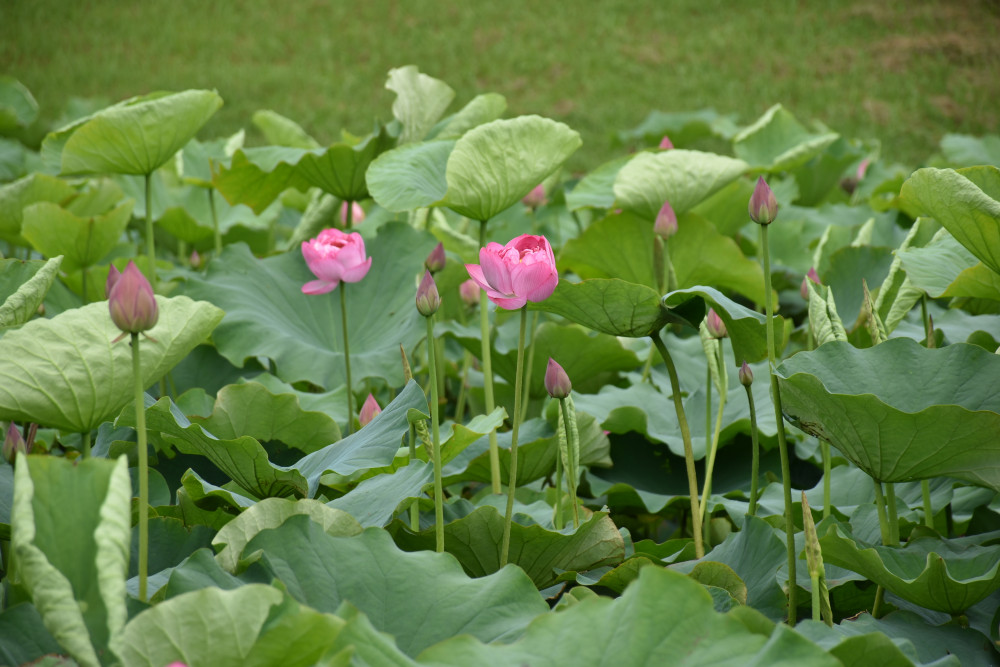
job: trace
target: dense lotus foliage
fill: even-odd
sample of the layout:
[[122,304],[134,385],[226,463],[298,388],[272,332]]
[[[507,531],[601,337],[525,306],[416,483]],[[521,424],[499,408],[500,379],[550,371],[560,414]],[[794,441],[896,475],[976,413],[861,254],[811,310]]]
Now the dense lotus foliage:
[[212,90],[148,93],[53,128],[38,147],[16,139],[39,112],[30,92],[10,78],[0,84],[0,424],[5,437],[0,465],[0,665],[255,665],[992,665],[1000,662],[1000,159],[997,137],[946,136],[923,168],[894,164],[874,143],[801,121],[779,104],[745,127],[713,110],[656,114],[629,132],[621,156],[583,175],[562,168],[582,142],[572,127],[537,116],[505,118],[505,98],[489,91],[455,108],[450,86],[409,66],[390,71],[391,121],[324,147],[292,120],[263,109],[250,120],[267,143],[249,146],[244,133],[209,139],[198,132],[224,101]]

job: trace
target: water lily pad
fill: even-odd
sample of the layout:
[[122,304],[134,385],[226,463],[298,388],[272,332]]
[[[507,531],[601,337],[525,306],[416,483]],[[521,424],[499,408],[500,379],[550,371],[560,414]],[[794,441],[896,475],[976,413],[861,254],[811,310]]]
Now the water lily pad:
[[926,349],[911,339],[897,338],[868,349],[858,349],[845,342],[830,342],[810,352],[802,352],[783,362],[776,370],[786,418],[805,431],[830,442],[850,460],[875,479],[888,482],[909,481],[944,475],[1000,490],[1000,442],[996,438],[1000,423],[1000,389],[994,379],[1000,374],[1000,357],[973,345],[958,343],[939,349]]

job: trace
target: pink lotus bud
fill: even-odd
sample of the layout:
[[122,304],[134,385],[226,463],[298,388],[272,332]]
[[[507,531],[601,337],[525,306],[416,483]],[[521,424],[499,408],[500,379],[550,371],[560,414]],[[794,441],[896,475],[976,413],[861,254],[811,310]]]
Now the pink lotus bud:
[[727,330],[724,322],[714,309],[710,308],[706,317],[706,327],[710,335],[714,338],[719,339],[727,337]]
[[[352,225],[362,222],[365,218],[365,212],[358,202],[351,202],[351,207]],[[348,202],[344,200],[340,208],[340,218],[341,224],[345,225],[347,224]]]
[[179,662],[172,662],[165,666],[168,667],[189,667],[185,664],[187,663]]
[[738,372],[739,380],[744,387],[750,387],[754,381],[753,373],[748,363],[744,360]]
[[25,454],[29,453],[28,447],[15,423],[11,421],[6,432],[2,450],[2,457],[13,466],[17,454]]
[[418,288],[416,298],[416,306],[419,313],[427,318],[431,316],[440,308],[441,301],[437,287],[430,271],[425,271],[425,274]]
[[135,264],[134,261],[130,261],[126,268],[115,282],[109,293],[109,309],[112,320],[121,331],[127,333],[136,333],[149,330],[156,325],[158,318],[158,306],[151,285]]
[[664,135],[659,144],[659,150],[669,150],[675,148],[672,142],[668,136]]
[[481,289],[477,283],[470,278],[462,283],[459,287],[460,296],[463,302],[468,306],[474,306],[479,303]]
[[856,177],[857,181],[863,180],[866,174],[867,170],[871,163],[870,159],[866,158],[858,165],[856,172]]
[[439,242],[427,257],[425,261],[425,268],[432,273],[436,273],[444,268],[446,261],[445,251],[442,243]]
[[111,290],[121,275],[121,273],[113,264],[109,264],[109,271],[106,283],[105,292],[106,298],[110,298]]
[[202,259],[200,255],[197,250],[193,250],[189,258],[189,263],[191,268],[196,269],[200,268],[202,263]]
[[546,194],[543,185],[539,184],[532,189],[522,200],[522,203],[530,208],[535,209],[545,203],[546,199]]
[[550,357],[548,362],[544,380],[544,384],[549,395],[558,399],[566,398],[570,393],[572,389],[572,384],[565,371],[560,364]]
[[346,233],[340,230],[331,228],[323,230],[316,238],[302,244],[302,253],[309,268],[318,280],[306,282],[301,291],[306,294],[323,294],[334,290],[340,282],[353,283],[362,280],[370,269],[372,258],[366,256],[364,241],[359,233]]
[[757,223],[763,225],[768,225],[776,218],[778,211],[778,205],[774,195],[762,176],[758,180],[748,205],[749,214],[752,220]]
[[370,393],[364,403],[359,414],[359,421],[361,426],[364,427],[373,420],[376,416],[380,414],[381,409],[374,396]]
[[480,265],[466,264],[466,268],[471,278],[486,292],[489,299],[499,307],[509,310],[519,309],[529,301],[536,302],[544,301],[553,293],[559,281],[554,254],[546,237],[526,234],[515,238],[504,246],[492,241],[480,250]]
[[674,235],[678,230],[678,223],[676,215],[669,202],[664,202],[656,218],[654,228],[654,232],[662,238],[667,239]]
[[808,300],[809,294],[807,282],[810,281],[818,286],[821,285],[819,277],[814,267],[811,267],[806,275],[803,279],[800,288],[800,293],[803,299]]

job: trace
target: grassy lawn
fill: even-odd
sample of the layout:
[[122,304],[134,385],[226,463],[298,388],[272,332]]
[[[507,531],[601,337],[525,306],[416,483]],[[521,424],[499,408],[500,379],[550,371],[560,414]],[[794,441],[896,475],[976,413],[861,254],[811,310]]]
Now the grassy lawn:
[[175,0],[120,1],[4,0],[0,5],[0,72],[16,76],[35,93],[46,121],[56,120],[71,96],[98,96],[110,101],[158,89],[217,88],[227,103],[203,134],[211,136],[249,126],[253,110],[269,107],[296,120],[321,141],[335,140],[341,128],[365,134],[374,118],[390,119],[393,95],[383,87],[388,69],[409,63],[450,84],[457,92],[454,109],[482,91],[506,95],[509,115],[536,113],[563,121],[583,133],[584,145],[570,166],[586,170],[622,151],[611,144],[610,135],[638,124],[651,110],[684,111],[713,107],[745,124],[779,101],[804,121],[819,120],[847,136],[882,140],[884,157],[916,165],[928,158],[945,132],[988,133],[1000,128],[1000,4],[993,0],[865,0],[821,1],[632,0],[628,2],[449,2],[382,0],[359,2],[295,2]]

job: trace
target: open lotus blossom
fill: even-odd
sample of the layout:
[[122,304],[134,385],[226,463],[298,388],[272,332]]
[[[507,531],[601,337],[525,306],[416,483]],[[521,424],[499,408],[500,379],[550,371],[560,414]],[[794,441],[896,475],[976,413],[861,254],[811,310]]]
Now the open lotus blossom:
[[504,246],[492,241],[480,250],[480,265],[466,264],[466,268],[471,278],[482,288],[486,290],[488,298],[501,308],[513,311],[524,306],[528,301],[535,302],[544,301],[552,294],[558,283],[558,275],[553,251],[547,239],[543,236],[525,234],[512,240]]
[[361,427],[365,426],[381,413],[381,409],[373,395],[370,392],[359,413],[359,420]]
[[341,281],[352,283],[362,280],[370,269],[372,258],[366,256],[364,241],[359,233],[346,233],[337,229],[332,228],[324,230],[315,238],[302,243],[302,253],[309,268],[318,279],[304,284],[301,291],[306,294],[322,294],[334,291]]

